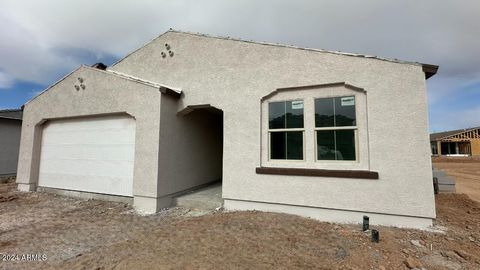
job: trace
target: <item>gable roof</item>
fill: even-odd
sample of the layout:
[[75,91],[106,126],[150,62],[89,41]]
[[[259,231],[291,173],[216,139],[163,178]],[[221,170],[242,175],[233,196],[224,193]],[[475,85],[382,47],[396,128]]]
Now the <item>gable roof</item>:
[[20,109],[3,109],[5,110],[0,110],[0,118],[16,120],[22,120],[23,115],[23,111]]
[[162,93],[171,95],[178,98],[183,94],[181,89],[171,87],[158,83],[146,80],[125,74],[118,72],[110,70],[105,70],[94,67],[90,67],[85,65],[81,65],[76,69],[72,71],[56,82],[48,87],[26,102],[23,106],[27,105],[29,103],[41,95],[46,92],[59,83],[77,71],[81,69],[86,69],[98,72],[101,72],[108,75],[115,76],[137,83],[143,84],[151,87],[156,88]]
[[276,43],[262,42],[237,38],[199,33],[177,30],[170,28],[169,30],[161,34],[155,38],[149,41],[142,46],[128,54],[124,57],[111,65],[114,66],[130,56],[131,55],[140,50],[157,39],[170,32],[203,37],[209,38],[226,40],[249,43],[268,46],[282,47],[286,48],[302,50],[314,52],[319,53],[326,53],[333,54],[356,57],[367,58],[390,62],[404,64],[408,64],[412,65],[421,66],[426,78],[427,79],[435,75],[438,70],[439,66],[435,65],[396,59],[383,58],[377,56],[343,52],[339,51],[334,51],[304,47]]
[[472,131],[470,130],[480,129],[480,125],[479,127],[475,127],[471,128],[448,131],[443,132],[435,133],[430,134],[430,141],[437,141],[445,138],[448,137],[465,132]]

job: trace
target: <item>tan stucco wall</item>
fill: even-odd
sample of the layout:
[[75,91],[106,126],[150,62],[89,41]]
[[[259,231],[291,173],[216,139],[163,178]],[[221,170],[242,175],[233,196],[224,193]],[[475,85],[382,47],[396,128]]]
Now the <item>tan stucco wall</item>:
[[5,119],[0,118],[0,175],[12,175],[16,174],[18,160],[20,141],[22,121],[21,120]]
[[[38,178],[38,167],[42,127],[42,123],[50,119],[89,116],[99,116],[112,113],[127,114],[135,118],[136,126],[133,192],[135,201],[140,201],[134,205],[145,212],[154,212],[165,205],[157,205],[158,154],[160,121],[160,98],[161,94],[158,89],[147,85],[141,84],[94,69],[85,67],[81,67],[47,91],[25,105],[22,131],[20,153],[17,176],[17,181],[20,190],[29,191],[36,190],[36,185]],[[77,91],[73,85],[79,85],[78,78],[83,78],[86,88]]]
[[161,104],[161,115],[159,165],[159,178],[158,190],[159,196],[163,196],[221,179],[222,175],[222,114],[214,114],[203,109],[195,110],[188,114],[184,115],[177,114],[179,100],[163,94]]
[[[239,200],[346,210],[426,218],[435,218],[435,212],[429,144],[425,76],[420,65],[402,64],[367,58],[357,57],[211,38],[175,32],[168,32],[112,67],[113,70],[180,88],[186,93],[180,101],[180,109],[188,105],[209,104],[224,110],[223,197],[228,200]],[[277,88],[344,82],[366,90],[368,124],[368,165],[370,170],[379,172],[380,180],[348,179],[259,175],[255,173],[255,167],[261,166],[261,98]],[[162,59],[161,52],[165,50],[165,43],[169,43],[175,54]]]

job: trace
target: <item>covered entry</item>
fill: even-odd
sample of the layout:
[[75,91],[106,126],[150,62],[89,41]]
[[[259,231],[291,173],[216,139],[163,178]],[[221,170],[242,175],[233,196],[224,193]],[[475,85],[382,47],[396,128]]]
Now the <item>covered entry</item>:
[[45,123],[42,134],[38,186],[43,187],[125,196],[132,196],[135,141],[135,120],[127,115],[106,116],[49,121]]

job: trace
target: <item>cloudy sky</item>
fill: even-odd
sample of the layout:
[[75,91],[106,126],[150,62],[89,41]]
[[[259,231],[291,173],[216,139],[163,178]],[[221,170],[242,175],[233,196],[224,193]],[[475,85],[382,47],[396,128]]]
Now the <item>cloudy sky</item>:
[[440,65],[440,69],[437,75],[428,80],[430,131],[439,131],[480,125],[480,1],[445,0],[363,1],[354,0],[320,1],[282,1],[277,0],[207,1],[191,0],[179,1],[128,0],[76,1],[54,0],[1,0],[0,5],[0,108],[12,108],[19,107],[41,90],[79,65],[103,62],[109,65],[170,28],[263,41],[290,44],[301,46],[375,55]]

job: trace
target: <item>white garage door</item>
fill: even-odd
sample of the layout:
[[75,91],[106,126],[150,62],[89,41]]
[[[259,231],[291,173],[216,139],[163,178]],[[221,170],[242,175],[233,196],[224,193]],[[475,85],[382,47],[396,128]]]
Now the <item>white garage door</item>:
[[67,120],[58,120],[47,122],[43,130],[39,176],[38,186],[79,191],[128,196],[132,196],[134,157],[135,139],[135,119],[125,116],[109,116],[103,117],[73,119]]

